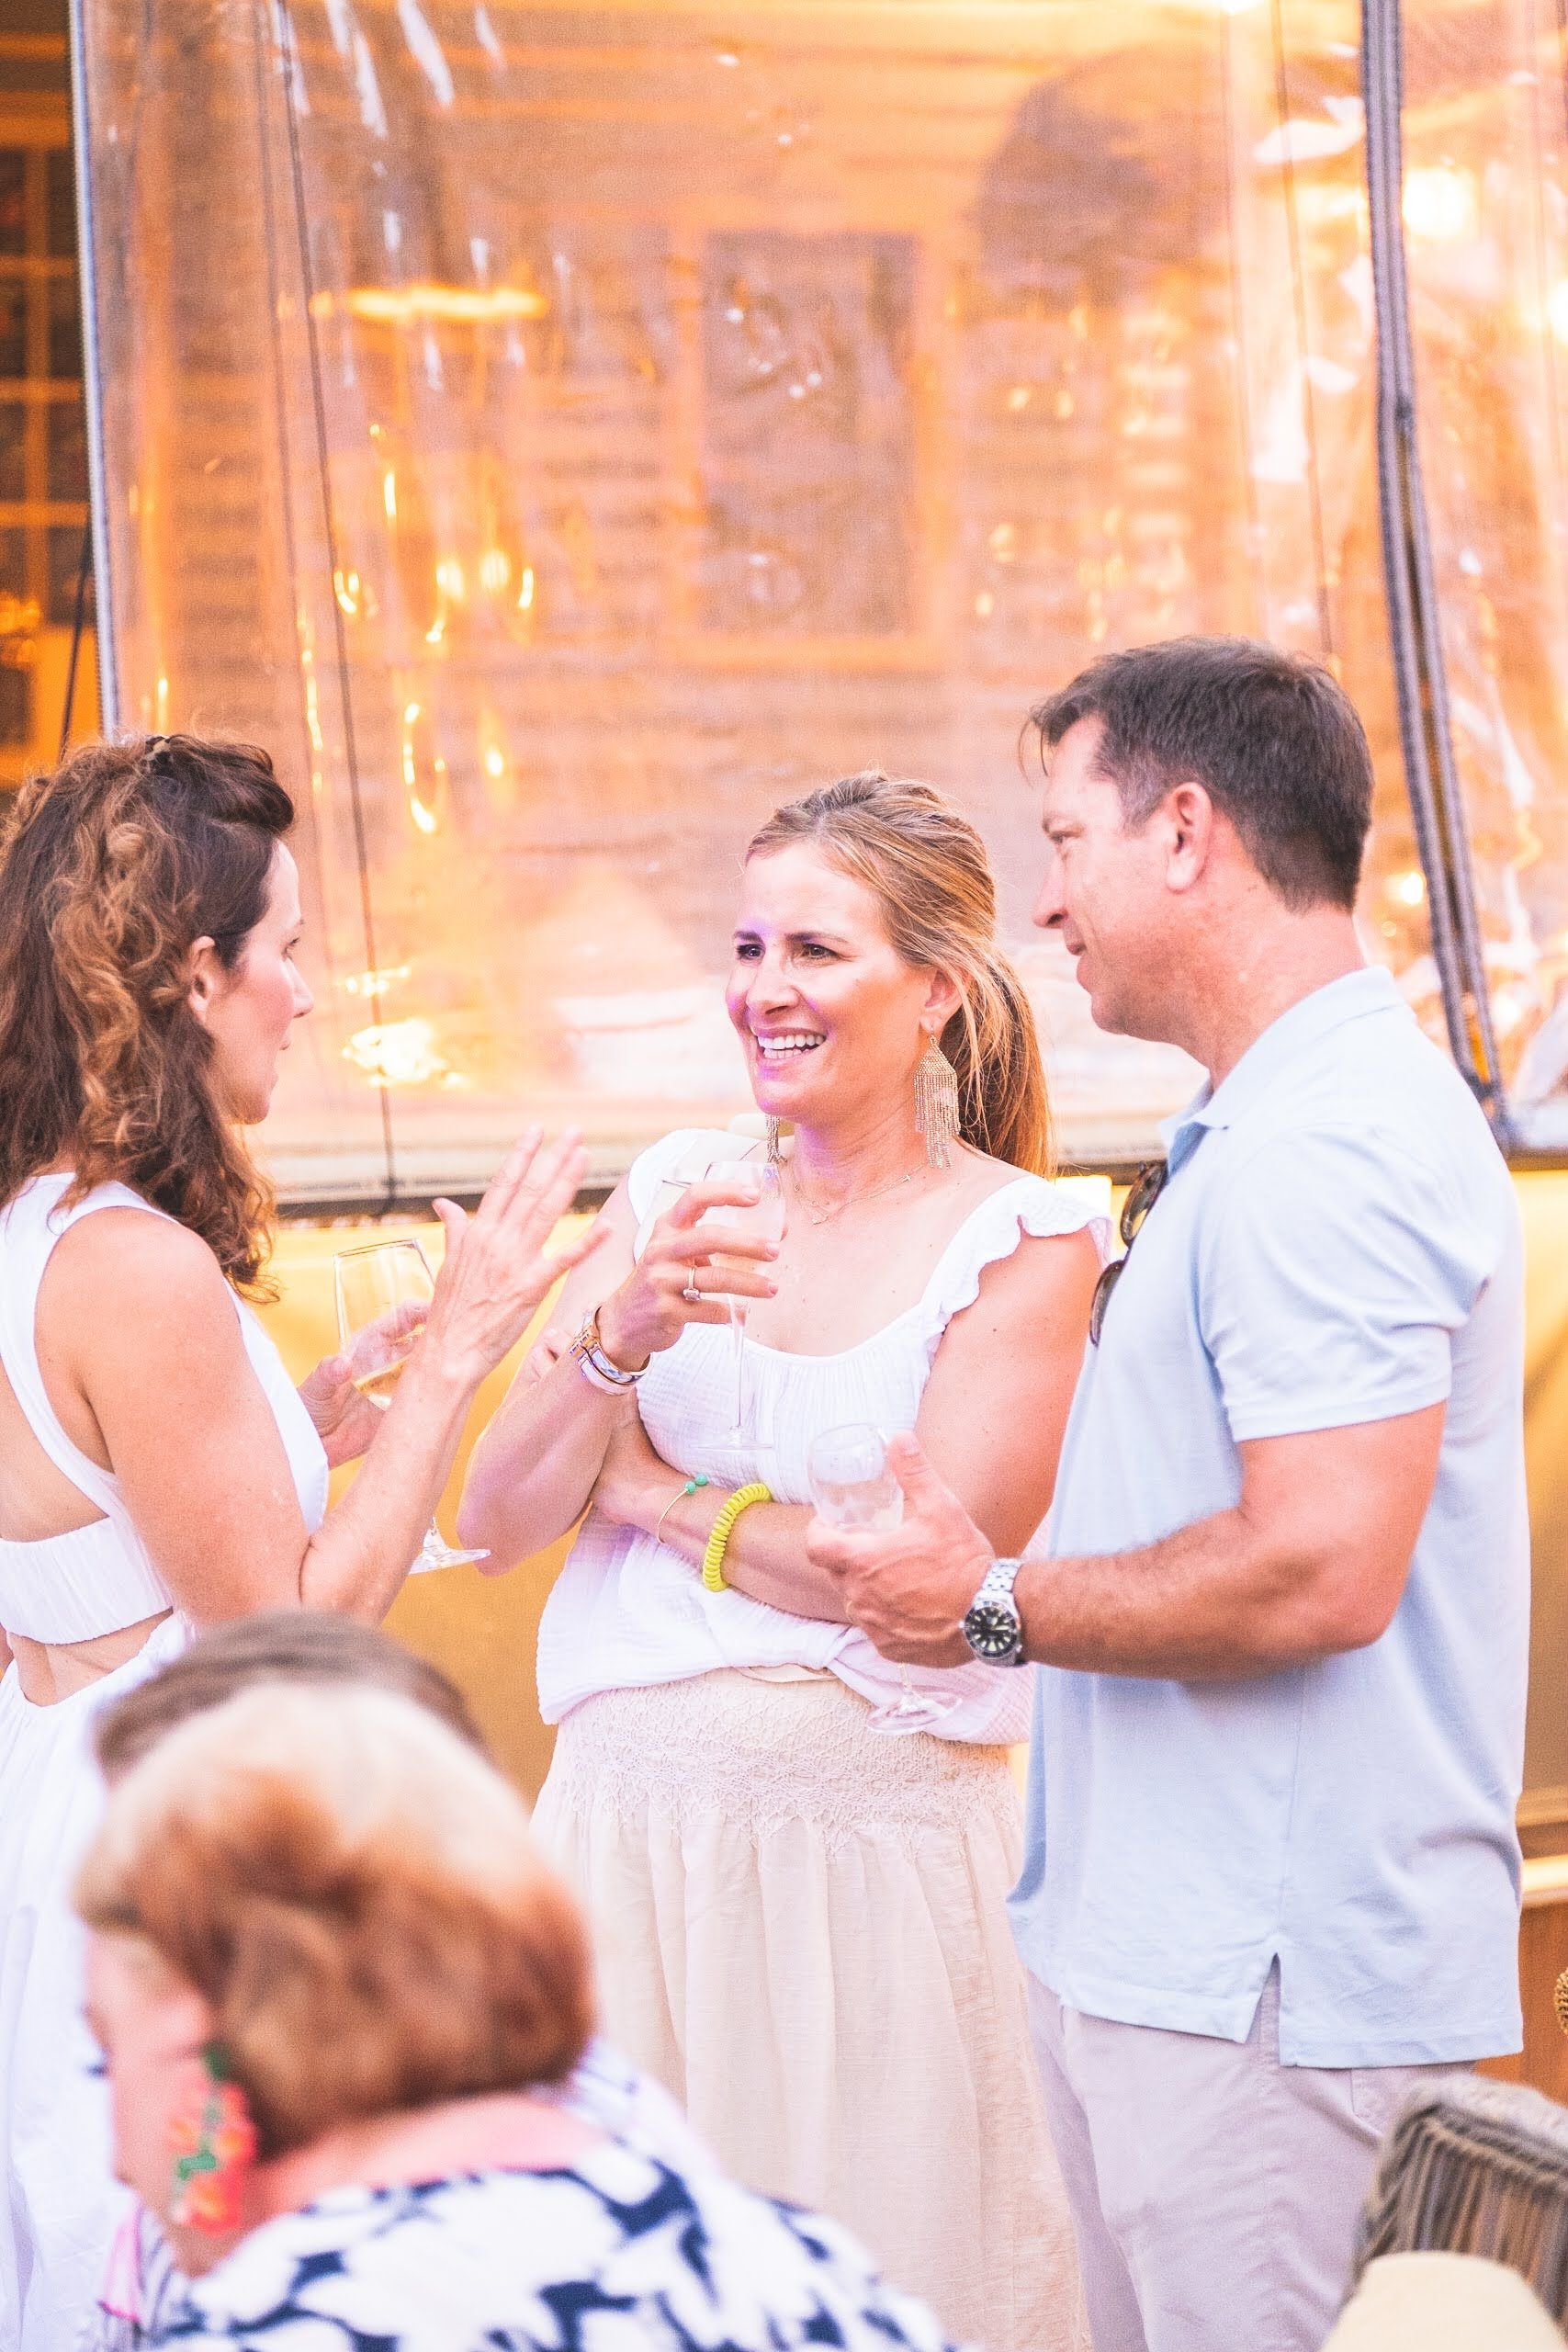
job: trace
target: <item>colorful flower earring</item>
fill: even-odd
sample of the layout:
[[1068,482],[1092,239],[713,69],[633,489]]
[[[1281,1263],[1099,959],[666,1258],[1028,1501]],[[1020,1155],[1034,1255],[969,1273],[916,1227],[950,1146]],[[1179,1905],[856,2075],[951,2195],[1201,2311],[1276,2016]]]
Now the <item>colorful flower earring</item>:
[[241,2224],[243,2185],[256,2157],[256,2132],[243,2089],[231,2076],[224,2052],[213,2042],[201,2052],[206,2080],[171,2116],[167,2136],[174,2163],[168,2218],[172,2223],[212,2235],[227,2234]]

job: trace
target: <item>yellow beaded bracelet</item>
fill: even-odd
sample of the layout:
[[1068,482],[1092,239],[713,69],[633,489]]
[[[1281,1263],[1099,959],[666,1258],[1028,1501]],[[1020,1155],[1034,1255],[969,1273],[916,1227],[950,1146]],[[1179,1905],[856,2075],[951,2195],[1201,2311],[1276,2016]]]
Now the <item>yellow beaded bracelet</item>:
[[769,1502],[773,1499],[770,1488],[761,1482],[753,1482],[735,1490],[721,1507],[706,1543],[702,1566],[702,1579],[706,1589],[716,1593],[729,1589],[723,1574],[723,1562],[729,1537],[737,1521],[745,1510],[756,1504]]

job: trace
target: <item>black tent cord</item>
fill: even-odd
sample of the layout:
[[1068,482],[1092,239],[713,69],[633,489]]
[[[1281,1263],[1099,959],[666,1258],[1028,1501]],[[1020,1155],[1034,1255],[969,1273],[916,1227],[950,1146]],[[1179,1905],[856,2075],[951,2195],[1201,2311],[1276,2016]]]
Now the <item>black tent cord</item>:
[[69,744],[79,660],[85,622],[87,583],[92,571],[92,524],[90,509],[85,528],[75,591],[73,620],[59,741],[58,761],[63,761]]

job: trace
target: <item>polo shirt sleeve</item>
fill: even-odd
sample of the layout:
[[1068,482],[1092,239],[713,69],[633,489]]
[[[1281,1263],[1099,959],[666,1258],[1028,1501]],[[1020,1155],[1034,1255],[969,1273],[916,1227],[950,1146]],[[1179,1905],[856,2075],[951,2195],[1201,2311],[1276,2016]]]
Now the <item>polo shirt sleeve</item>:
[[1200,1324],[1235,1442],[1391,1419],[1446,1400],[1451,1382],[1451,1336],[1467,1319],[1496,1263],[1498,1242],[1487,1218],[1463,1211],[1441,1171],[1377,1130],[1319,1129],[1274,1135],[1237,1169],[1207,1219],[1198,1263]]

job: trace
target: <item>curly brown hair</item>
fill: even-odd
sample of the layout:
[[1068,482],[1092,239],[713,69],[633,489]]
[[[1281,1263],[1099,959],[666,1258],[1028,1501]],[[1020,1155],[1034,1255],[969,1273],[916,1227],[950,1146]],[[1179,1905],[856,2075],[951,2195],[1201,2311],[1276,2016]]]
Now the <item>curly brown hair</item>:
[[258,1294],[274,1201],[212,1088],[210,1036],[188,1007],[188,955],[197,938],[211,937],[223,967],[234,970],[265,908],[274,848],[293,824],[293,806],[265,750],[179,735],[82,744],[55,770],[24,786],[0,852],[0,1207],[35,1176],[68,1159],[74,1170],[69,1202],[106,1181],[119,1180],[202,1237],[236,1288]]

